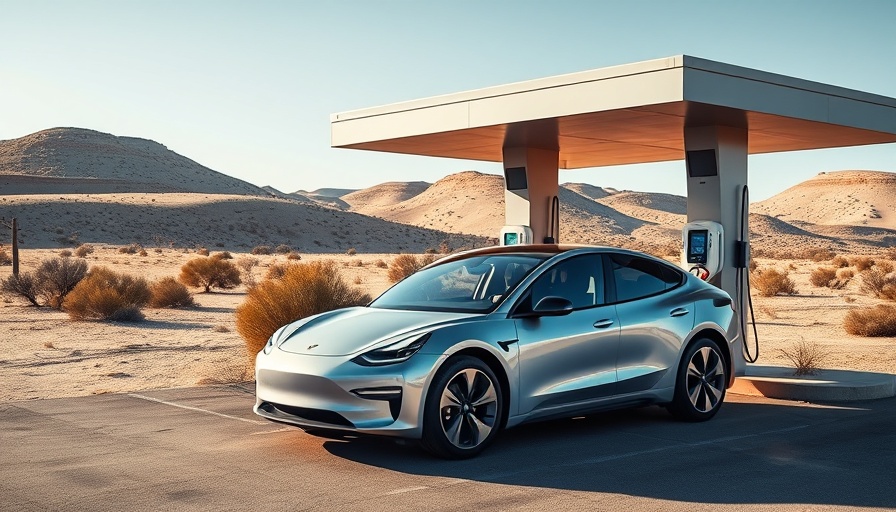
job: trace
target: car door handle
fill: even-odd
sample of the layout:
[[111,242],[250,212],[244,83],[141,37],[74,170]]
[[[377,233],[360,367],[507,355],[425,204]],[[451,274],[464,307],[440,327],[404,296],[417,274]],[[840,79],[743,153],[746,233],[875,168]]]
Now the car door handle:
[[605,328],[610,326],[614,323],[612,319],[603,319],[595,322],[593,325],[596,328]]
[[683,316],[689,314],[689,310],[685,308],[675,308],[670,312],[670,316],[674,317],[678,317]]

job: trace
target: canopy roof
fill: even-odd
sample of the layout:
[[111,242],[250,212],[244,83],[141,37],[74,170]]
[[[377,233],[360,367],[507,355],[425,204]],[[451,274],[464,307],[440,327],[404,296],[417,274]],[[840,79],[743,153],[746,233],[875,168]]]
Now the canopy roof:
[[546,78],[335,114],[331,116],[331,145],[335,147],[501,162],[503,147],[526,146],[560,150],[559,167],[566,169],[684,159],[684,126],[724,125],[747,128],[750,154],[896,142],[896,99],[688,56],[666,58]]

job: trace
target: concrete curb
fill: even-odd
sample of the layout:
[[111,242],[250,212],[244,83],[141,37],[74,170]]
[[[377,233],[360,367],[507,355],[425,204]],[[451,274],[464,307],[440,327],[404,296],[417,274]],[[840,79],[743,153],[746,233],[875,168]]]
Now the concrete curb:
[[797,377],[793,375],[794,369],[783,367],[748,365],[745,376],[738,378],[728,392],[738,394],[799,401],[814,402],[860,401],[894,397],[896,393],[896,375],[846,370],[821,370],[815,375]]

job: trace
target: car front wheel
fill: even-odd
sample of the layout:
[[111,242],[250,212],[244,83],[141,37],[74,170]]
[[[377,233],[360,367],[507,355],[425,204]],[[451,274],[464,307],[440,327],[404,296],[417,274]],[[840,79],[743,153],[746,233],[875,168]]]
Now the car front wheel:
[[725,361],[720,349],[713,340],[702,338],[690,345],[682,358],[678,372],[674,397],[668,408],[676,418],[687,421],[704,421],[710,419],[717,413],[723,402],[727,386],[727,374]]
[[483,361],[470,356],[462,356],[451,360],[438,371],[428,393],[424,410],[422,446],[433,454],[450,459],[459,459],[473,457],[482,451],[495,437],[499,429],[504,406],[504,399],[499,382],[494,373]]

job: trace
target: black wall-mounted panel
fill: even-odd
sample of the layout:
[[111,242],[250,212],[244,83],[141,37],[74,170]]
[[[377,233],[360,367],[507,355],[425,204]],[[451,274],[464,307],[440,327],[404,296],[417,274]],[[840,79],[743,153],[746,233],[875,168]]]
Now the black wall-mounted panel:
[[688,170],[688,176],[692,178],[701,177],[707,177],[718,176],[718,168],[715,150],[710,149],[706,150],[686,151],[686,163]]
[[505,168],[505,181],[507,190],[511,191],[520,190],[525,190],[528,188],[526,171],[526,167]]

